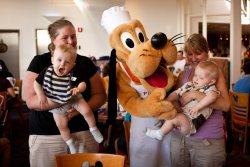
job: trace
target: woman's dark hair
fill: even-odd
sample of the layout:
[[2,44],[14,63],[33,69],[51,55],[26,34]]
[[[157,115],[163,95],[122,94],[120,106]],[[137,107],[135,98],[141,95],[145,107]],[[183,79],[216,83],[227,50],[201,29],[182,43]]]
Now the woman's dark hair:
[[106,62],[108,63],[104,63],[104,66],[102,70],[103,76],[104,77],[109,75],[110,68],[109,70],[110,66],[110,62]]
[[209,47],[207,41],[203,35],[199,34],[192,34],[192,36],[191,34],[185,43],[184,47],[184,51],[187,52],[185,53],[192,52],[196,54],[200,54],[204,52],[207,53],[209,52]]
[[177,52],[183,54],[183,52],[184,51],[180,50]]
[[243,70],[245,74],[250,74],[250,61],[249,61],[245,63],[243,67]]
[[9,71],[4,61],[2,60],[0,60],[0,77],[5,78],[9,77],[13,77],[13,76]]

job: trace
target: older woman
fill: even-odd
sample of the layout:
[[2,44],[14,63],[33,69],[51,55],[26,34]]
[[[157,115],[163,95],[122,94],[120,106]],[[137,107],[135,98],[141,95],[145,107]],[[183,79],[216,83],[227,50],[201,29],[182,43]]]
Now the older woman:
[[[210,105],[214,110],[209,118],[200,128],[196,133],[189,137],[187,137],[179,133],[177,130],[172,133],[171,146],[171,150],[172,166],[177,167],[185,167],[189,166],[196,167],[222,167],[225,163],[225,146],[223,124],[223,111],[228,111],[230,107],[228,92],[226,84],[225,79],[222,72],[220,72],[218,80],[216,84],[217,89],[221,92],[220,96],[214,103]],[[194,74],[194,70],[198,63],[202,61],[208,60],[208,50],[209,52],[208,44],[205,38],[200,34],[192,34],[188,39],[185,44],[184,50],[186,53],[188,63],[190,67],[181,73],[178,77],[176,87],[177,88],[181,87],[185,83],[191,80]],[[198,91],[191,91],[184,94],[179,100],[183,106],[184,105],[194,99],[199,101],[206,95]]]

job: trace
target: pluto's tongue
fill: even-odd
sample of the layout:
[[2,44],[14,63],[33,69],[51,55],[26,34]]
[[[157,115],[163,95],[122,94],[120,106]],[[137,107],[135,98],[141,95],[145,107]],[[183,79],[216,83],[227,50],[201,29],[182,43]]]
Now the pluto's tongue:
[[144,79],[149,83],[149,84],[155,87],[161,88],[165,87],[168,83],[168,79],[166,75],[161,70],[157,69],[155,73],[150,76]]

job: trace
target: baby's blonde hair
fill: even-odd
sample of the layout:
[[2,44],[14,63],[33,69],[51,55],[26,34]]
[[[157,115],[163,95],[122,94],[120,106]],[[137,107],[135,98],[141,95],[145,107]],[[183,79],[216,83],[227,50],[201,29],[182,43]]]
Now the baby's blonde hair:
[[58,46],[57,46],[54,51],[53,54],[54,56],[54,52],[57,50],[62,52],[63,53],[70,53],[70,54],[73,58],[75,62],[77,55],[76,47],[75,49],[72,45],[68,44],[63,44]]
[[212,79],[213,79],[217,80],[219,75],[219,72],[220,70],[218,66],[215,62],[209,61],[203,61],[201,62],[196,66],[207,71],[208,76]]

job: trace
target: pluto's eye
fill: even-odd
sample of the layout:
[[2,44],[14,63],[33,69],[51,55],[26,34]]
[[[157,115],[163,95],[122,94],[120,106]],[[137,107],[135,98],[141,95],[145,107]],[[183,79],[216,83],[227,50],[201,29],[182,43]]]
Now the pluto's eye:
[[127,32],[123,32],[121,35],[121,40],[124,46],[125,47],[129,50],[131,51],[135,46],[135,40],[134,40],[132,35],[131,34]]
[[144,34],[143,34],[141,29],[137,27],[135,30],[136,34],[137,34],[138,38],[142,43],[146,41],[145,40]]

